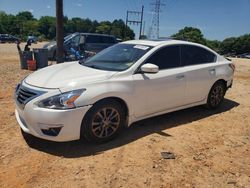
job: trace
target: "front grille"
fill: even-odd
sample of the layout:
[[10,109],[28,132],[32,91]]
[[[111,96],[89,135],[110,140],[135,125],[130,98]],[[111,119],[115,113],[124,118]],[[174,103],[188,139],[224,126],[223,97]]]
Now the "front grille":
[[15,98],[17,102],[21,108],[25,108],[24,107],[28,102],[46,92],[42,91],[40,91],[28,88],[22,85],[18,85],[16,89],[15,96]]
[[22,86],[20,86],[19,89],[18,88],[16,95],[17,93],[17,101],[21,104],[26,104],[29,99],[34,97],[34,96],[37,94],[27,89]]

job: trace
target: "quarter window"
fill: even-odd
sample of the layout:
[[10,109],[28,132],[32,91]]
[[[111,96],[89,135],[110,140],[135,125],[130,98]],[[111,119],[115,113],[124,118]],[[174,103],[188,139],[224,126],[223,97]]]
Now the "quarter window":
[[160,70],[165,69],[179,67],[180,65],[180,47],[178,46],[167,46],[169,47],[165,47],[159,50],[150,57],[147,61],[147,63],[151,63],[156,65],[158,66]]
[[187,65],[195,65],[200,64],[211,63],[216,61],[216,55],[209,51],[203,48],[197,46],[187,45],[183,45],[181,48],[181,59],[182,65],[186,66]]

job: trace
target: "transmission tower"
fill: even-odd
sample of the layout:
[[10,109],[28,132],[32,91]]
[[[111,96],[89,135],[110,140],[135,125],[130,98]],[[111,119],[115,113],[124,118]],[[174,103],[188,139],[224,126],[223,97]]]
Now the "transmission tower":
[[161,0],[154,0],[151,4],[153,7],[152,13],[153,13],[152,21],[151,25],[149,29],[149,33],[148,34],[149,38],[156,39],[160,38],[159,37],[159,33],[160,17],[161,7],[166,5],[162,3]]

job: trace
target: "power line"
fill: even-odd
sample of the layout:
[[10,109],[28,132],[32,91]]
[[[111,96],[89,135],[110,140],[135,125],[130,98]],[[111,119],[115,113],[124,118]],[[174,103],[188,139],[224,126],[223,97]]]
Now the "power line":
[[[127,25],[129,24],[136,25],[140,25],[139,38],[140,40],[142,33],[142,29],[143,19],[144,7],[142,4],[142,10],[140,11],[134,11],[128,10],[126,16],[126,27],[125,31],[126,33]],[[136,15],[137,19],[134,18]],[[125,36],[126,38],[126,34],[125,32]],[[134,16],[133,17],[133,18],[130,17]],[[139,15],[139,19],[138,17]]]
[[149,38],[155,39],[158,39],[159,37],[159,33],[160,17],[161,7],[166,5],[160,1],[162,0],[154,0],[154,2],[150,4],[154,7],[153,8],[152,12],[153,16],[151,26],[149,29],[149,34],[148,32]]

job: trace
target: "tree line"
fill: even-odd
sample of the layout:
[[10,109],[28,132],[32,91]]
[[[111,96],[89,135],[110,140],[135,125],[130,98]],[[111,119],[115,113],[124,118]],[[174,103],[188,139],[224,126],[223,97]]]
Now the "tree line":
[[199,43],[207,46],[221,54],[228,55],[234,55],[246,53],[250,53],[250,34],[246,34],[242,36],[238,37],[234,37],[226,38],[226,39],[222,41],[214,40],[209,40],[205,38],[200,29],[191,27],[184,27],[186,28],[182,29],[177,33],[171,36],[174,38]]
[[[33,14],[28,11],[20,12],[16,15],[8,14],[0,10],[0,34],[10,34],[18,37],[24,40],[30,35],[38,36],[40,40],[50,40],[55,39],[56,35],[56,18],[52,16],[43,16],[38,19],[34,18]],[[93,33],[108,34],[113,35],[123,40],[127,40],[134,39],[135,35],[132,29],[126,26],[123,20],[119,19],[112,22],[106,21],[99,22],[95,20],[85,19],[77,17],[70,19],[65,15],[64,20],[64,33],[65,35],[76,32],[86,32]]]
[[[5,33],[14,35],[24,40],[29,35],[39,36],[39,40],[50,40],[55,39],[56,35],[56,18],[51,16],[43,16],[38,19],[34,18],[31,12],[26,11],[20,12],[16,15],[8,14],[0,10],[0,33]],[[226,39],[222,41],[214,40],[209,40],[205,38],[200,29],[191,27],[186,27],[170,37],[198,43],[205,45],[211,48],[221,54],[235,54],[250,53],[250,33],[239,37],[231,37]],[[110,34],[115,36],[123,40],[127,40],[134,39],[135,34],[131,28],[126,26],[122,19],[114,20],[113,22],[107,21],[97,22],[99,21],[75,17],[70,19],[65,16],[64,19],[64,31],[65,35],[76,32],[86,32],[93,33]]]

